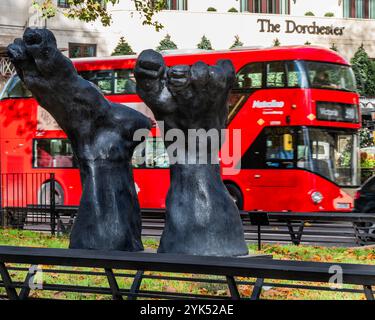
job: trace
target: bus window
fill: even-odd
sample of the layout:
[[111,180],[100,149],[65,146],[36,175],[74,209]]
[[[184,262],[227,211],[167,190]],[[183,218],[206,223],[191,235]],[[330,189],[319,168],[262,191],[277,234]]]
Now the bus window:
[[133,155],[132,162],[134,168],[142,169],[147,168],[169,168],[169,160],[167,152],[165,148],[163,140],[160,138],[147,138],[144,142],[137,146],[135,150]]
[[85,79],[93,83],[101,90],[103,94],[107,95],[120,94],[136,94],[136,85],[134,75],[132,70],[124,69],[122,70],[100,70],[80,72],[80,75]]
[[349,66],[330,63],[314,62],[307,61],[306,64],[307,73],[310,81],[311,87],[313,88],[334,89],[355,92],[356,88],[355,78],[352,70]]
[[15,77],[14,75],[6,86],[2,95],[1,99],[10,98],[27,98],[32,97],[32,96],[31,92],[27,89],[26,88],[20,79],[16,74]]
[[285,87],[286,78],[285,71],[285,67],[284,62],[269,62],[271,63],[267,63],[267,68],[266,66],[267,74],[267,87],[271,88],[280,87]]
[[266,127],[259,135],[254,142],[246,152],[241,160],[241,167],[244,169],[270,169],[274,168],[285,169],[295,168],[294,153],[295,128],[287,127]]
[[288,128],[269,128],[266,132],[266,166],[268,167],[289,168],[293,168],[294,164],[293,162],[294,158],[293,139],[293,131]]
[[237,74],[236,78],[236,82],[234,86],[234,89],[245,89],[245,90],[261,88],[262,87],[263,71],[263,63],[251,63],[240,70]]
[[74,156],[70,141],[66,139],[35,139],[33,149],[33,168],[76,168],[77,166]]
[[135,94],[136,92],[136,83],[134,75],[132,71],[130,70],[118,70],[114,72],[115,81],[114,88],[114,93],[117,94]]
[[300,88],[306,88],[307,86],[307,80],[304,73],[304,69],[300,61],[286,61],[287,73],[287,87],[291,87],[291,88],[295,87]]

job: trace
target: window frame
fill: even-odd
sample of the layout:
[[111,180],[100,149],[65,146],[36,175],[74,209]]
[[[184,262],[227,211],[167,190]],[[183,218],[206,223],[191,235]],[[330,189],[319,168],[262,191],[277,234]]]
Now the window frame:
[[57,7],[66,9],[69,8],[70,8],[70,4],[69,4],[68,0],[57,0]]
[[[124,69],[104,69],[88,70],[84,70],[78,71],[78,73],[81,77],[97,86],[103,95],[108,96],[112,96],[131,95],[137,95],[137,93],[136,92],[132,93],[115,93],[115,80],[120,78],[115,76],[115,72],[127,71],[134,75],[134,70],[132,69],[128,69],[122,68]],[[96,72],[107,71],[112,73],[110,80],[111,84],[111,93],[108,94],[103,92],[97,84],[89,80],[82,76],[83,73]]]
[[[85,58],[96,57],[97,55],[97,44],[95,43],[81,43],[69,42],[68,45],[69,58]],[[92,47],[94,48],[94,52],[92,56],[82,56],[82,55],[75,57],[71,56],[73,55],[71,54],[74,47],[79,47],[81,52],[83,50],[81,49],[88,47]]]
[[61,169],[64,170],[74,170],[79,169],[79,165],[78,162],[73,151],[73,166],[71,167],[40,167],[35,165],[37,159],[36,157],[35,150],[37,142],[41,140],[67,140],[71,144],[70,140],[67,138],[33,138],[32,141],[32,169],[47,170]]
[[[235,87],[231,90],[235,93],[243,92],[244,93],[250,93],[256,90],[261,90],[284,89],[312,89],[309,79],[306,73],[305,60],[292,59],[294,60],[278,60],[260,61],[256,61],[248,63],[241,67],[236,74],[236,80],[238,74],[251,64],[259,63],[263,64],[262,69],[262,86],[258,88],[253,88],[249,89],[237,88]],[[284,71],[286,76],[284,80],[286,85],[282,87],[267,87],[267,65],[270,63],[276,63],[280,61],[283,65]],[[304,72],[302,74],[303,78],[301,81],[301,86],[289,86],[289,74],[287,65],[288,61],[293,63],[296,62],[302,64]],[[337,64],[340,65],[342,64]],[[333,89],[336,90],[338,89]]]

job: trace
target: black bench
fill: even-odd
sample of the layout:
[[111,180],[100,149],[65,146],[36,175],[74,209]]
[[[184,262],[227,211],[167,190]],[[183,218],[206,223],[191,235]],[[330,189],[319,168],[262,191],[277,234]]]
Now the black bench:
[[[10,277],[7,264],[12,263],[32,265],[40,265],[95,268],[104,269],[109,285],[110,293],[114,299],[123,299],[123,295],[133,299],[139,296],[148,297],[168,297],[168,293],[142,292],[140,288],[141,282],[145,278],[144,271],[186,274],[224,276],[230,292],[230,299],[241,299],[237,284],[244,284],[235,277],[256,278],[252,295],[252,299],[258,299],[262,289],[265,285],[264,279],[272,279],[330,283],[335,272],[339,269],[343,284],[358,285],[363,287],[362,291],[369,300],[375,299],[372,288],[375,284],[375,266],[350,264],[309,262],[274,260],[268,258],[255,256],[242,258],[220,257],[211,257],[147,253],[131,253],[112,251],[99,251],[18,247],[0,246],[0,272],[2,279],[0,286],[5,287],[8,299],[27,299],[31,290],[28,286],[30,278],[33,274],[28,274],[23,283],[15,283]],[[136,272],[133,279],[133,284],[129,290],[119,289],[114,270],[132,270]],[[62,291],[66,290],[66,286],[47,284],[45,290]],[[79,287],[79,292],[93,292],[93,288],[86,288],[86,291]],[[154,276],[153,278],[166,279],[172,279],[167,277]],[[300,286],[299,288],[309,289],[309,286]],[[318,290],[325,290],[320,286]],[[187,294],[183,297],[192,297]],[[20,293],[15,289],[20,288]],[[192,277],[190,281],[196,281]],[[207,298],[206,295],[199,298]]]

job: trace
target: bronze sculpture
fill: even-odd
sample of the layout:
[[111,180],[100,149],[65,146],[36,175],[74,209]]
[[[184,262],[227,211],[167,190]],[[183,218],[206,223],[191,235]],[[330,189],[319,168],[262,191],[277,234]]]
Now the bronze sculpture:
[[133,140],[134,132],[138,129],[151,127],[151,121],[140,113],[126,106],[109,102],[95,86],[78,75],[71,61],[58,50],[53,33],[46,29],[33,29],[27,28],[22,39],[17,39],[8,48],[8,54],[20,78],[38,101],[54,118],[70,139],[80,170],[83,191],[78,213],[70,238],[70,248],[101,249],[136,251],[143,250],[141,239],[141,215],[133,178],[131,159],[135,147],[140,143]]
[[[178,253],[200,255],[233,256],[246,255],[248,251],[244,238],[243,228],[238,209],[228,193],[220,175],[220,165],[211,160],[218,154],[222,142],[210,137],[203,148],[192,148],[188,147],[189,133],[191,129],[208,131],[213,129],[219,131],[225,127],[228,112],[227,107],[227,99],[235,77],[235,73],[232,63],[227,60],[220,61],[214,66],[209,66],[202,62],[198,62],[191,66],[183,65],[167,68],[163,58],[160,54],[152,50],[145,50],[139,57],[136,65],[135,72],[137,83],[137,92],[154,113],[156,120],[163,121],[164,131],[181,130],[186,140],[177,145],[177,152],[182,151],[175,164],[171,164],[171,183],[166,202],[166,225],[160,243],[159,252]],[[164,140],[167,148],[171,146],[172,142]],[[208,163],[201,163],[201,159],[208,159]],[[174,155],[169,151],[170,158]]]

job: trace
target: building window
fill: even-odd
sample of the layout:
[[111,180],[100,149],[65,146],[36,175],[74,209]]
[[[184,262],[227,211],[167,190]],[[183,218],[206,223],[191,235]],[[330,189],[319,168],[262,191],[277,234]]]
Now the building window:
[[375,0],[344,0],[343,5],[343,14],[345,18],[352,18],[371,19],[375,19]]
[[87,57],[95,57],[96,55],[96,44],[85,44],[69,43],[69,56],[70,58]]
[[69,8],[70,6],[68,2],[68,0],[58,0],[57,2],[57,6],[63,8]]
[[166,9],[169,10],[187,10],[188,5],[187,4],[187,0],[167,0],[166,3]]
[[290,0],[241,0],[240,7],[241,11],[244,12],[260,13],[277,14],[289,14],[290,12]]

